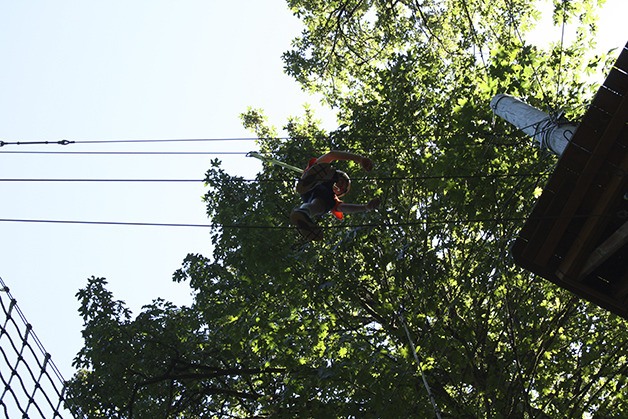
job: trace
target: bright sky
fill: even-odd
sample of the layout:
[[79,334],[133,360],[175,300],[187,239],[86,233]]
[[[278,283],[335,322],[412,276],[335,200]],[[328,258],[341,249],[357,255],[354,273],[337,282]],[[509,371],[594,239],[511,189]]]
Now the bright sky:
[[[0,0],[0,141],[29,141],[209,138],[252,137],[242,127],[238,116],[250,106],[264,108],[272,123],[281,127],[290,115],[302,114],[302,103],[317,105],[317,100],[301,92],[295,82],[284,74],[280,57],[300,30],[299,20],[291,16],[283,0],[253,0],[216,1],[112,0],[101,2],[80,0],[26,1]],[[82,345],[76,293],[91,275],[107,277],[113,294],[136,313],[158,296],[180,305],[191,302],[188,285],[172,283],[171,277],[187,253],[211,254],[208,228],[180,228],[45,224],[0,222],[0,275],[65,378],[73,376],[72,360]],[[0,219],[71,220],[206,224],[202,184],[162,183],[29,183],[0,181]],[[0,179],[39,178],[202,179],[212,156],[1,154],[10,151],[249,151],[254,148],[253,142],[225,143],[127,144],[28,145],[0,147]],[[625,0],[609,0],[604,8],[606,17],[599,36],[603,48],[623,46],[628,37],[618,18],[627,16],[628,4]],[[260,166],[256,160],[242,156],[221,156],[229,173],[252,177]],[[331,112],[322,112],[327,128],[334,128]],[[559,34],[561,29],[542,27],[544,32]]]
[[[7,141],[214,138],[253,137],[242,126],[238,115],[251,106],[264,108],[272,123],[281,126],[290,115],[300,115],[303,103],[317,104],[317,100],[301,93],[296,83],[284,74],[280,57],[300,30],[299,21],[291,16],[284,1],[124,1],[91,2],[76,0],[19,2],[0,0],[0,140]],[[91,275],[106,277],[116,298],[124,301],[136,313],[158,296],[182,305],[191,301],[187,284],[174,284],[170,278],[188,252],[211,254],[208,228],[177,228],[36,224],[0,222],[0,274],[45,347],[66,378],[73,376],[72,360],[82,345],[76,293]],[[205,189],[202,184],[72,183],[0,183],[0,218],[209,224],[201,198]],[[153,156],[0,154],[0,178],[202,179],[212,156]],[[250,151],[256,147],[250,142],[125,145],[121,144],[93,145],[3,146],[0,152],[45,150],[50,151]],[[220,156],[229,172],[252,177],[260,166],[257,160],[240,156]]]

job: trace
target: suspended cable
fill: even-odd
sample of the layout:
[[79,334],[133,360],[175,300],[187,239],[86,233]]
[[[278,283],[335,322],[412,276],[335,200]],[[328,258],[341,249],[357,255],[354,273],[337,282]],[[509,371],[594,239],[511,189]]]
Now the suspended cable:
[[74,141],[71,143],[82,144],[97,144],[120,143],[161,143],[194,142],[224,142],[247,141],[255,141],[260,140],[260,138],[254,137],[235,137],[233,138],[209,138],[187,139],[153,139],[131,140],[90,140]]
[[[132,140],[118,140],[114,139],[110,140],[71,140],[49,141],[0,141],[0,147],[12,145],[61,145],[84,144],[135,144],[158,143],[200,142],[240,142],[261,141],[276,140],[283,141],[328,140],[330,136],[317,138],[309,137],[236,137],[214,138],[180,139],[154,139]],[[501,143],[497,142],[485,143],[487,142],[472,142],[474,143],[456,144],[443,144],[444,147],[461,147],[484,146],[488,144],[499,146],[513,146],[520,143],[506,142]],[[407,139],[408,135],[384,135],[375,134],[367,136],[351,136],[347,138],[354,140],[364,138],[385,140],[388,139]],[[475,133],[493,136],[495,135],[489,132],[481,133]],[[507,135],[495,137],[498,138],[508,138]]]
[[[548,172],[542,172],[540,173],[511,173],[478,174],[464,175],[435,175],[413,176],[392,176],[370,177],[357,177],[352,179],[352,181],[404,181],[437,180],[472,179],[524,178],[529,178],[542,176],[551,174]],[[97,178],[0,178],[0,183],[4,182],[9,183],[42,183],[49,182],[70,183],[74,182],[117,183],[204,183],[207,179],[125,179],[105,178],[101,179]],[[284,182],[292,179],[254,179],[232,178],[231,181],[238,182],[258,183],[279,182]]]
[[[9,183],[14,182],[31,182],[35,183],[40,182],[61,182],[59,183],[68,182],[89,182],[112,183],[120,182],[123,183],[178,183],[200,183],[206,181],[202,179],[97,179],[61,178],[52,178],[48,179],[40,178],[5,178],[0,180],[0,182],[5,182]],[[245,179],[241,179],[241,181],[248,182],[254,182],[257,180]]]
[[[11,150],[8,151],[0,150],[0,154],[44,155],[244,155],[248,155],[252,152],[232,151],[39,151],[41,150],[33,151],[25,151],[21,150],[17,151]],[[521,145],[521,143],[488,143],[484,144],[472,143],[474,144],[462,145],[443,145],[444,148],[451,147],[484,146],[510,146]]]
[[409,345],[414,357],[416,362],[423,381],[424,386],[427,392],[428,396],[436,415],[437,419],[441,419],[441,414],[439,409],[434,395],[427,381],[426,375],[423,370],[423,365],[418,355],[417,349],[413,341],[406,323],[405,319],[402,314],[400,310],[397,314],[404,328]]
[[10,142],[0,141],[0,147],[2,147],[8,145],[46,145],[50,144],[67,145],[75,142],[66,140],[61,140],[59,141],[54,142],[48,141],[43,141],[21,142]]
[[159,151],[157,152],[133,151],[60,151],[0,151],[0,154],[46,154],[69,155],[246,155],[248,152],[224,151],[217,152],[195,151],[190,152],[176,151]]
[[0,141],[0,147],[10,145],[51,145],[55,144],[59,145],[80,144],[112,144],[127,143],[131,144],[148,143],[167,143],[190,142],[224,142],[247,141],[255,141],[261,139],[256,137],[242,137],[240,138],[210,138],[188,139],[137,139],[125,140],[121,139],[117,140],[71,140],[49,141],[18,141],[10,142]]
[[[0,218],[0,222],[15,223],[64,224],[91,225],[143,226],[158,227],[181,227],[204,228],[243,229],[282,230],[294,229],[294,226],[288,225],[239,224],[225,224],[211,223],[207,224],[187,223],[132,222],[103,221],[65,220]],[[508,223],[525,221],[532,218],[526,217],[487,217],[483,218],[452,219],[420,220],[404,222],[378,223],[339,224],[324,226],[320,227],[324,229],[344,229],[351,228],[355,229],[368,228],[386,228],[407,227],[429,225],[460,224],[458,225],[470,224],[495,223]],[[576,215],[572,218],[589,218],[602,217],[606,215],[588,215]],[[561,217],[556,216],[550,217],[545,217],[535,218],[536,220],[557,219]]]
[[[513,6],[509,0],[505,0],[508,7],[508,12],[510,16],[511,22],[510,22],[518,38],[518,39],[522,46],[526,44],[525,43],[516,23],[515,18],[513,14]],[[538,69],[532,63],[531,65],[533,72],[533,76],[540,90],[544,101],[549,108],[549,101],[538,74]]]
[[[137,226],[168,227],[183,227],[206,228],[213,228],[220,227],[229,228],[229,226],[223,226],[216,224],[166,223],[142,222],[128,222],[106,221],[89,221],[67,220],[57,220],[35,219],[0,219],[0,222],[31,223],[63,224],[97,225]],[[245,226],[243,225],[238,228],[258,228],[262,229],[267,228],[273,228],[273,226]]]
[[564,41],[566,21],[566,7],[567,1],[563,0],[562,21],[561,29],[560,52],[558,67],[557,76],[557,81],[556,92],[557,98],[560,93],[561,77],[562,68],[563,54]]

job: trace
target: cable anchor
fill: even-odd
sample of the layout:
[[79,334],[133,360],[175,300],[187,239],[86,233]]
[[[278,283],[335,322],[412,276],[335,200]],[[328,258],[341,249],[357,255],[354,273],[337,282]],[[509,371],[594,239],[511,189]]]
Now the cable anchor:
[[75,141],[71,141],[67,140],[62,140],[53,142],[47,141],[39,141],[23,142],[17,141],[19,142],[10,142],[0,141],[0,147],[7,145],[46,145],[53,144],[66,145],[75,143]]

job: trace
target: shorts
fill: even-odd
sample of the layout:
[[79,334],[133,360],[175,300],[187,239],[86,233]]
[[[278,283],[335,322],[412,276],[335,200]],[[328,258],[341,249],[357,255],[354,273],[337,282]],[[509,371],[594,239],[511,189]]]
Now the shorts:
[[333,182],[326,182],[318,185],[306,193],[300,196],[304,203],[310,203],[314,199],[319,199],[323,203],[325,211],[328,212],[332,210],[335,206],[337,202],[333,190]]

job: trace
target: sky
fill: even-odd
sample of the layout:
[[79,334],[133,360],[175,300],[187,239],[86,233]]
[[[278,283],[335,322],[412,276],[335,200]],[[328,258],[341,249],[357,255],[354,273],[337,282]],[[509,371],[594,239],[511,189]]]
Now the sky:
[[[334,128],[333,112],[319,105],[319,99],[302,92],[296,82],[283,73],[282,54],[301,30],[300,22],[292,16],[283,0],[244,0],[222,1],[200,0],[110,0],[102,2],[80,0],[30,1],[0,0],[0,142],[250,138],[253,134],[243,129],[239,116],[250,106],[263,109],[273,125],[281,127],[288,117],[301,114],[304,103],[312,105],[328,129]],[[82,346],[82,324],[75,295],[91,275],[108,278],[110,291],[137,315],[145,304],[160,297],[179,305],[191,303],[189,286],[172,282],[172,275],[189,252],[211,256],[208,228],[55,224],[0,221],[0,276],[66,380],[73,375],[72,359]],[[252,178],[260,167],[259,161],[240,155],[139,155],[17,154],[13,151],[151,151],[247,152],[256,149],[252,141],[186,143],[5,145],[0,151],[0,219],[106,221],[152,223],[209,224],[201,197],[206,192],[202,183],[36,182],[10,182],[5,179],[203,179],[211,158],[220,157],[227,172]],[[628,13],[628,1],[607,0],[598,38],[601,49],[623,46],[628,39],[628,31],[618,21]],[[536,35],[543,41],[549,35],[560,36],[560,30],[545,20]]]
[[[306,96],[284,72],[280,57],[301,28],[282,1],[120,1],[94,2],[78,0],[20,2],[0,0],[0,141],[69,141],[222,138],[251,138],[253,134],[243,129],[238,116],[250,106],[264,108],[272,123],[281,126],[290,115],[300,115],[304,102],[316,106],[319,99]],[[0,275],[65,377],[73,375],[72,360],[82,345],[76,293],[91,275],[108,278],[110,291],[136,313],[158,296],[182,305],[191,302],[188,285],[172,283],[172,275],[188,253],[211,254],[209,229],[14,223],[0,221]],[[1,219],[68,220],[209,224],[201,197],[206,192],[203,183],[68,183],[0,182]],[[221,157],[228,172],[252,177],[260,167],[259,161],[242,156],[170,155],[51,155],[0,153],[0,178],[191,179],[202,180],[212,158]],[[254,151],[253,141],[221,143],[28,145],[4,146],[0,151]]]

